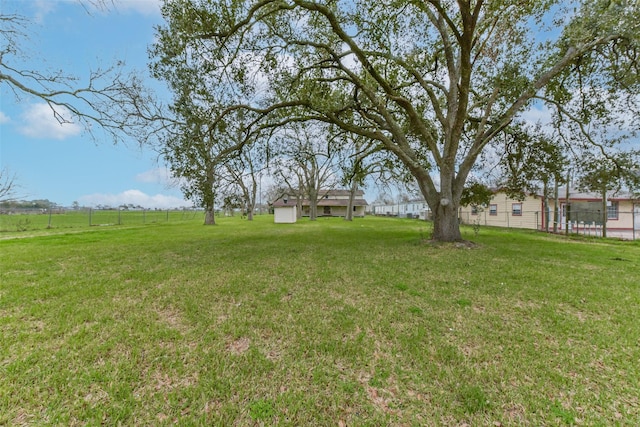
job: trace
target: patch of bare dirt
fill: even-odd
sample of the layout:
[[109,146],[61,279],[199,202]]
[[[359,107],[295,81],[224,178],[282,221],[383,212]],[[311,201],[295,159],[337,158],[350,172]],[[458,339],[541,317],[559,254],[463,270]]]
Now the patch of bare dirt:
[[240,338],[235,340],[231,342],[226,344],[226,350],[232,354],[236,355],[240,355],[244,353],[248,350],[250,346],[250,342],[249,338],[245,337]]
[[186,324],[183,322],[181,314],[178,310],[173,307],[169,306],[169,307],[160,308],[156,308],[156,312],[159,316],[160,320],[167,324],[170,328],[174,329],[180,332],[186,332],[188,328]]

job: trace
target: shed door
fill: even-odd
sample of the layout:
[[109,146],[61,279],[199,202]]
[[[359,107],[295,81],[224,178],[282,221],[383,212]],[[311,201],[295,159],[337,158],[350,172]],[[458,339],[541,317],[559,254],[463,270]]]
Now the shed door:
[[636,230],[640,230],[640,205],[634,205],[634,229]]

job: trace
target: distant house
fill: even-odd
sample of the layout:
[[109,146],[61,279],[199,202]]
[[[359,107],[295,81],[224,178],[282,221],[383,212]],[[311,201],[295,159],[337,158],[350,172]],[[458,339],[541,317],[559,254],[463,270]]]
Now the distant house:
[[[459,214],[461,223],[486,225],[500,227],[521,228],[543,230],[553,230],[555,200],[549,198],[547,210],[545,209],[542,195],[533,193],[528,195],[522,200],[511,198],[503,191],[496,190],[487,206],[478,207],[466,206],[460,207]],[[567,197],[566,191],[561,191],[558,203],[558,220],[557,229],[562,232],[568,227],[571,232],[597,235],[602,232],[603,215],[602,211],[603,205],[602,197],[598,193],[582,192],[570,189]],[[607,231],[610,236],[627,237],[640,237],[640,202],[629,193],[618,193],[610,192],[607,196],[606,204],[607,208]]]
[[[332,189],[330,190],[320,190],[319,193],[320,198],[317,203],[318,211],[317,216],[343,217],[346,215],[350,194],[349,190]],[[360,190],[356,190],[352,208],[354,217],[364,217],[367,203],[364,197],[364,191]],[[277,208],[288,206],[298,206],[298,200],[294,197],[282,197],[273,202],[274,213]],[[309,199],[300,199],[301,216],[310,216],[310,203]]]
[[430,210],[424,199],[415,199],[406,201],[388,204],[377,204],[372,206],[371,209],[372,213],[377,216],[390,216],[407,218],[420,219],[424,220],[429,218]]
[[529,194],[522,200],[518,200],[510,197],[504,192],[497,190],[493,195],[488,205],[480,207],[468,206],[461,206],[459,210],[460,223],[475,224],[510,228],[544,229],[544,224],[547,219],[543,211],[543,202],[542,197],[536,194]]
[[[603,200],[600,194],[591,192],[569,191],[569,208],[566,210],[566,196],[561,195],[559,202],[562,222],[562,228],[567,221],[567,214],[570,230],[581,233],[593,226],[602,225],[603,219]],[[610,191],[606,196],[607,233],[612,236],[618,234],[633,233],[640,237],[640,201],[632,193]]]

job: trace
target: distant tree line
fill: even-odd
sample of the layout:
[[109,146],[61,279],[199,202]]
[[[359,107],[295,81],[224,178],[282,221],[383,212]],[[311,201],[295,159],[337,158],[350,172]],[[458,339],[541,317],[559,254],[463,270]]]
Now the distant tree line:
[[48,209],[52,207],[57,207],[57,204],[52,202],[47,199],[38,199],[36,200],[12,200],[4,201],[0,202],[0,208],[8,210],[11,209]]

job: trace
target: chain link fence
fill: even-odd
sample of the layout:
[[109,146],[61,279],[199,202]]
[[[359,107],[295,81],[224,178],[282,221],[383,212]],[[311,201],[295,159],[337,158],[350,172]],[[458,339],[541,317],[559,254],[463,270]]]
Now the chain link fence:
[[203,210],[193,209],[165,210],[140,209],[136,210],[114,209],[84,209],[72,210],[53,208],[51,209],[20,209],[0,211],[0,232],[9,232],[35,230],[51,228],[70,228],[100,226],[147,224],[153,223],[187,221],[204,218]]
[[[540,211],[521,211],[519,215],[515,215],[511,212],[492,212],[488,209],[475,214],[468,212],[461,212],[460,219],[462,224],[481,226],[492,226],[510,228],[520,228],[561,233],[577,234],[592,237],[604,237],[603,216],[602,212],[598,210],[583,210],[570,212],[568,220],[563,211],[559,213],[557,221],[554,221],[554,215],[552,211],[547,213]],[[640,209],[633,211],[617,211],[606,220],[606,237],[630,240],[640,239]]]

